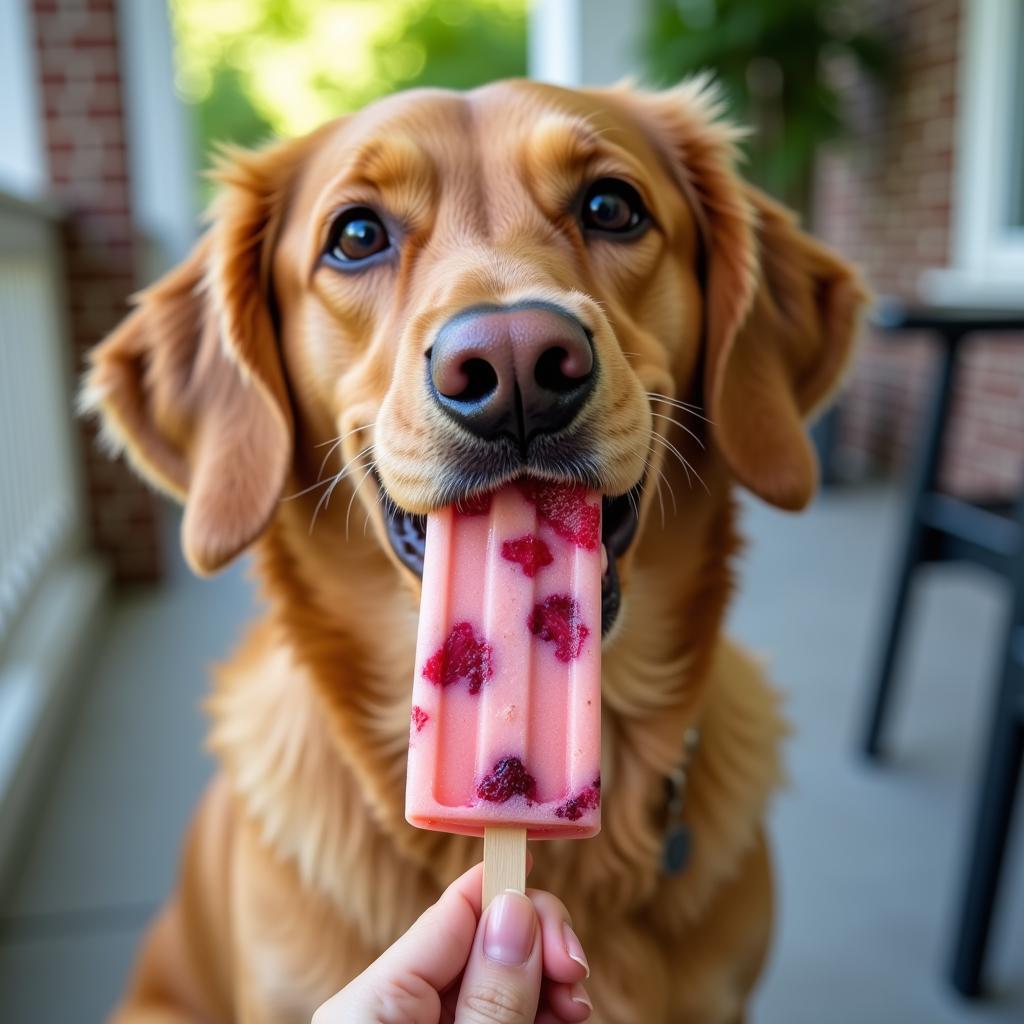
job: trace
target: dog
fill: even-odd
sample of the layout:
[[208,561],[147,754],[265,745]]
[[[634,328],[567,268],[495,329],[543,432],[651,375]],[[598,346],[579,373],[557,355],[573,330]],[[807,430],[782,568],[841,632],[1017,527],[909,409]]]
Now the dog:
[[[201,801],[185,843],[179,886],[147,934],[117,1022],[307,1022],[317,1006],[367,966],[482,851],[478,840],[410,828],[402,809],[425,513],[523,475],[586,483],[604,494],[602,833],[592,840],[534,843],[531,883],[563,898],[593,964],[594,1022],[741,1022],[770,944],[773,897],[765,811],[783,776],[780,749],[786,730],[778,696],[758,664],[722,635],[739,543],[735,485],[782,509],[800,510],[816,490],[816,465],[804,423],[831,396],[851,356],[865,290],[853,268],[800,230],[793,216],[739,177],[737,139],[711,80],[700,76],[662,93],[623,87],[571,90],[524,81],[497,82],[467,93],[423,89],[389,97],[297,140],[221,155],[209,228],[184,263],[142,293],[128,319],[91,353],[83,392],[109,440],[147,480],[183,503],[182,550],[193,571],[208,575],[249,549],[267,608],[217,675],[208,707],[220,770]],[[438,341],[458,321],[456,352]]]

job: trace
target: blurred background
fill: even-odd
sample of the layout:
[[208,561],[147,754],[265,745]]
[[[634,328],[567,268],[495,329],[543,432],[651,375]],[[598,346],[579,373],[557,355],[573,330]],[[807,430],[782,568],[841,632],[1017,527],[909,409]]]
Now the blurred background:
[[788,756],[792,784],[772,815],[780,884],[778,936],[752,1019],[771,1023],[1024,1021],[1024,809],[1013,814],[1024,728],[1024,0],[534,0],[0,0],[0,1020],[100,1021],[117,996],[143,925],[171,885],[183,826],[212,766],[201,752],[206,667],[229,651],[256,605],[242,564],[204,583],[190,578],[176,549],[177,514],[97,449],[92,427],[73,418],[73,383],[84,353],[124,316],[127,296],[187,253],[210,188],[200,173],[217,141],[251,144],[298,133],[392,91],[424,83],[464,88],[498,77],[526,75],[564,84],[608,83],[628,74],[659,86],[706,67],[719,74],[734,115],[754,128],[747,146],[747,175],[800,211],[810,229],[859,263],[878,295],[893,298],[876,310],[837,408],[814,428],[826,486],[809,513],[793,518],[745,501],[749,546],[731,629],[770,661],[795,725]]

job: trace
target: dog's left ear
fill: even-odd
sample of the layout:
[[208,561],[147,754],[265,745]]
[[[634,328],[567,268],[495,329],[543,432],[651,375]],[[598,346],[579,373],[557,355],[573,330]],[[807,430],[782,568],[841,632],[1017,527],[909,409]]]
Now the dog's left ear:
[[80,403],[84,411],[96,413],[113,448],[124,450],[139,474],[185,504],[181,542],[187,561],[198,574],[214,572],[237,555],[263,530],[275,510],[292,455],[292,415],[273,323],[269,275],[270,249],[287,188],[301,153],[301,143],[285,142],[256,153],[231,152],[223,157],[217,175],[223,186],[211,212],[211,226],[182,264],[137,296],[132,314],[90,354]]
[[817,482],[817,462],[803,422],[826,401],[838,385],[853,350],[860,310],[868,296],[854,268],[800,229],[793,214],[741,179],[735,169],[738,132],[722,120],[717,92],[702,78],[666,92],[642,97],[648,114],[654,112],[661,141],[669,140],[670,161],[697,220],[704,247],[706,300],[704,398],[714,438],[737,479],[765,500],[788,511],[803,508],[813,496]]
[[[853,268],[797,227],[794,215],[753,188],[743,185],[754,249],[746,267],[738,268],[734,256],[719,252],[721,245],[712,234],[708,281],[707,347],[704,382],[705,397],[717,442],[737,479],[761,497],[780,508],[797,511],[807,505],[817,488],[817,461],[803,422],[826,402],[838,385],[852,353],[858,325],[858,313],[867,296]],[[740,312],[748,303],[748,313],[740,320]]]

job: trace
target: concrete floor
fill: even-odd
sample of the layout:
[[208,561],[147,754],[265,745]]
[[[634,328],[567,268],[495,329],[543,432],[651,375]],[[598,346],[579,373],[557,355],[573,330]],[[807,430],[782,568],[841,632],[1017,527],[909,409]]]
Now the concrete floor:
[[[971,1006],[952,995],[943,978],[973,792],[972,783],[986,720],[1005,597],[997,583],[972,570],[951,567],[929,572],[922,582],[887,765],[868,769],[852,754],[852,743],[898,531],[899,502],[891,490],[830,493],[802,518],[782,516],[750,502],[747,521],[752,543],[743,565],[744,584],[733,617],[734,633],[771,660],[774,675],[787,692],[796,732],[788,753],[793,786],[778,802],[772,825],[778,852],[781,902],[776,946],[753,1019],[768,1024],[984,1024],[1024,1020],[1024,850],[1018,828],[994,943],[991,999]],[[96,1022],[117,997],[143,924],[171,884],[182,827],[211,766],[200,752],[205,666],[230,649],[254,605],[250,589],[238,567],[214,582],[195,581],[177,566],[168,585],[157,591],[124,595],[113,610],[96,659],[83,678],[82,700],[12,900],[0,921],[0,1022]]]

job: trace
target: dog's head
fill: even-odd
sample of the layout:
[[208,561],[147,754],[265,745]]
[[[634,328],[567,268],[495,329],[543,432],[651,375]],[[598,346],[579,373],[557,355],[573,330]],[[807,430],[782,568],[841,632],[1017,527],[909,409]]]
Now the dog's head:
[[713,91],[697,81],[658,95],[625,89],[571,91],[525,82],[501,82],[465,95],[431,90],[398,95],[296,141],[225,157],[211,226],[187,262],[141,295],[136,312],[92,354],[85,393],[143,474],[186,503],[183,545],[192,568],[210,573],[235,556],[265,529],[286,490],[314,485],[327,442],[394,560],[415,572],[422,562],[421,514],[521,475],[584,481],[605,493],[605,537],[613,587],[658,479],[680,473],[680,448],[713,470],[719,463],[762,498],[789,510],[804,506],[815,487],[815,464],[802,421],[832,391],[850,351],[862,291],[850,268],[799,230],[790,215],[737,177],[734,131],[720,121]]

